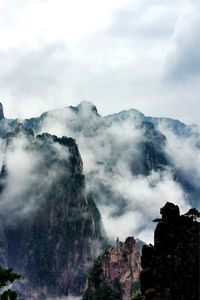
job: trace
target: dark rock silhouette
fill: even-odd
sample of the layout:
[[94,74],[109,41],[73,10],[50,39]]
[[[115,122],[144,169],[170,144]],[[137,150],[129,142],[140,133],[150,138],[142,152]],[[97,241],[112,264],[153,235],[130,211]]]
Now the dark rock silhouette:
[[4,114],[3,107],[2,103],[0,103],[0,121],[4,119]]
[[141,289],[143,297],[141,298],[144,300],[199,300],[200,292],[199,285],[200,233],[200,223],[185,215],[180,216],[179,207],[171,203],[167,203],[161,210],[162,219],[159,221],[155,230],[155,235],[154,246],[150,245],[149,246],[145,245],[143,248],[141,262],[142,269],[141,276]]

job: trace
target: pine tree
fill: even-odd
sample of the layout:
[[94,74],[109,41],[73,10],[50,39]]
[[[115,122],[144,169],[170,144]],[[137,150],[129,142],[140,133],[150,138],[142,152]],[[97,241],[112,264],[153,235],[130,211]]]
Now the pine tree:
[[189,209],[189,210],[185,215],[193,218],[193,219],[195,222],[197,218],[200,218],[200,213],[196,208],[193,208]]
[[15,281],[15,280],[20,279],[21,276],[19,274],[15,273],[14,273],[12,269],[5,269],[0,266],[0,300],[16,300],[17,298],[17,293],[14,291],[10,289],[6,289],[6,287],[7,287]]

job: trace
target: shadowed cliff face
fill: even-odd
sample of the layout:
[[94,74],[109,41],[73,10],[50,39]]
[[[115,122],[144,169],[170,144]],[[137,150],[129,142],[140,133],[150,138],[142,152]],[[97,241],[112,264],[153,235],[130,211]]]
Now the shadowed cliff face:
[[179,207],[171,203],[166,203],[166,205],[161,209],[162,219],[157,219],[158,224],[155,230],[155,245],[145,246],[143,248],[141,262],[142,267],[141,280],[141,289],[144,300],[198,300],[200,295],[199,283],[200,253],[200,223],[194,220],[192,216],[190,217],[184,215],[180,216]]
[[88,279],[85,293],[82,300],[118,300],[128,300],[131,296],[133,292],[139,290],[139,279],[141,267],[140,266],[140,256],[137,250],[136,242],[133,237],[128,237],[124,243],[117,241],[116,248],[109,246],[103,255],[99,257],[96,261]]
[[101,217],[91,197],[86,194],[85,183],[82,161],[75,141],[71,138],[60,138],[45,133],[34,138],[33,132],[19,125],[13,133],[9,133],[7,138],[4,164],[1,175],[1,194],[0,203],[1,225],[0,229],[1,245],[0,260],[2,264],[13,268],[22,275],[22,286],[18,287],[24,290],[20,299],[44,299],[48,296],[59,296],[71,294],[80,295],[84,287],[88,271],[95,258],[102,250],[104,243],[101,230]]
[[0,121],[4,119],[4,114],[3,107],[2,103],[0,103]]

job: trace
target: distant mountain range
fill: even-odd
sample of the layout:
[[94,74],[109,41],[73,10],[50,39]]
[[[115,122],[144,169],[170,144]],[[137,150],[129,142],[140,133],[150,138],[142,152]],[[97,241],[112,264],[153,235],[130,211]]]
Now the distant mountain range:
[[[159,118],[147,117],[139,111],[133,109],[103,117],[99,115],[97,109],[92,103],[83,102],[76,107],[66,107],[60,110],[55,110],[43,113],[40,117],[22,120],[4,119],[3,107],[1,106],[0,119],[0,133],[2,137],[20,123],[28,128],[32,128],[36,135],[45,132],[59,136],[73,137],[77,141],[84,165],[84,171],[86,176],[87,188],[92,192],[98,206],[103,213],[106,204],[114,204],[110,213],[105,216],[107,224],[113,215],[122,216],[126,208],[139,212],[145,217],[149,216],[144,207],[146,202],[150,202],[160,196],[160,200],[155,201],[156,206],[149,219],[155,215],[156,211],[167,201],[177,201],[181,209],[188,205],[199,207],[200,177],[200,130],[198,126],[188,126],[177,120],[166,118]],[[127,186],[138,184],[136,191],[127,190]],[[148,185],[149,194],[142,195],[143,186]],[[140,233],[143,228],[137,228],[136,233]],[[155,186],[154,191],[151,186]],[[110,231],[110,235],[115,233]],[[141,190],[138,189],[141,184]]]

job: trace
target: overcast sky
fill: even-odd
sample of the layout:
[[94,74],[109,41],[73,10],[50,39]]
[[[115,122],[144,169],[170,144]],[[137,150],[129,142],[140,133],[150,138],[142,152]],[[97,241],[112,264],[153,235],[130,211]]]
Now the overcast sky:
[[75,105],[84,100],[92,101],[103,115],[122,110],[132,108],[138,109],[147,115],[160,116],[167,116],[179,119],[187,123],[200,123],[200,0],[191,0],[187,1],[181,0],[83,0],[0,0],[0,99],[4,106],[6,117],[26,117],[40,114],[44,111],[69,105]]

